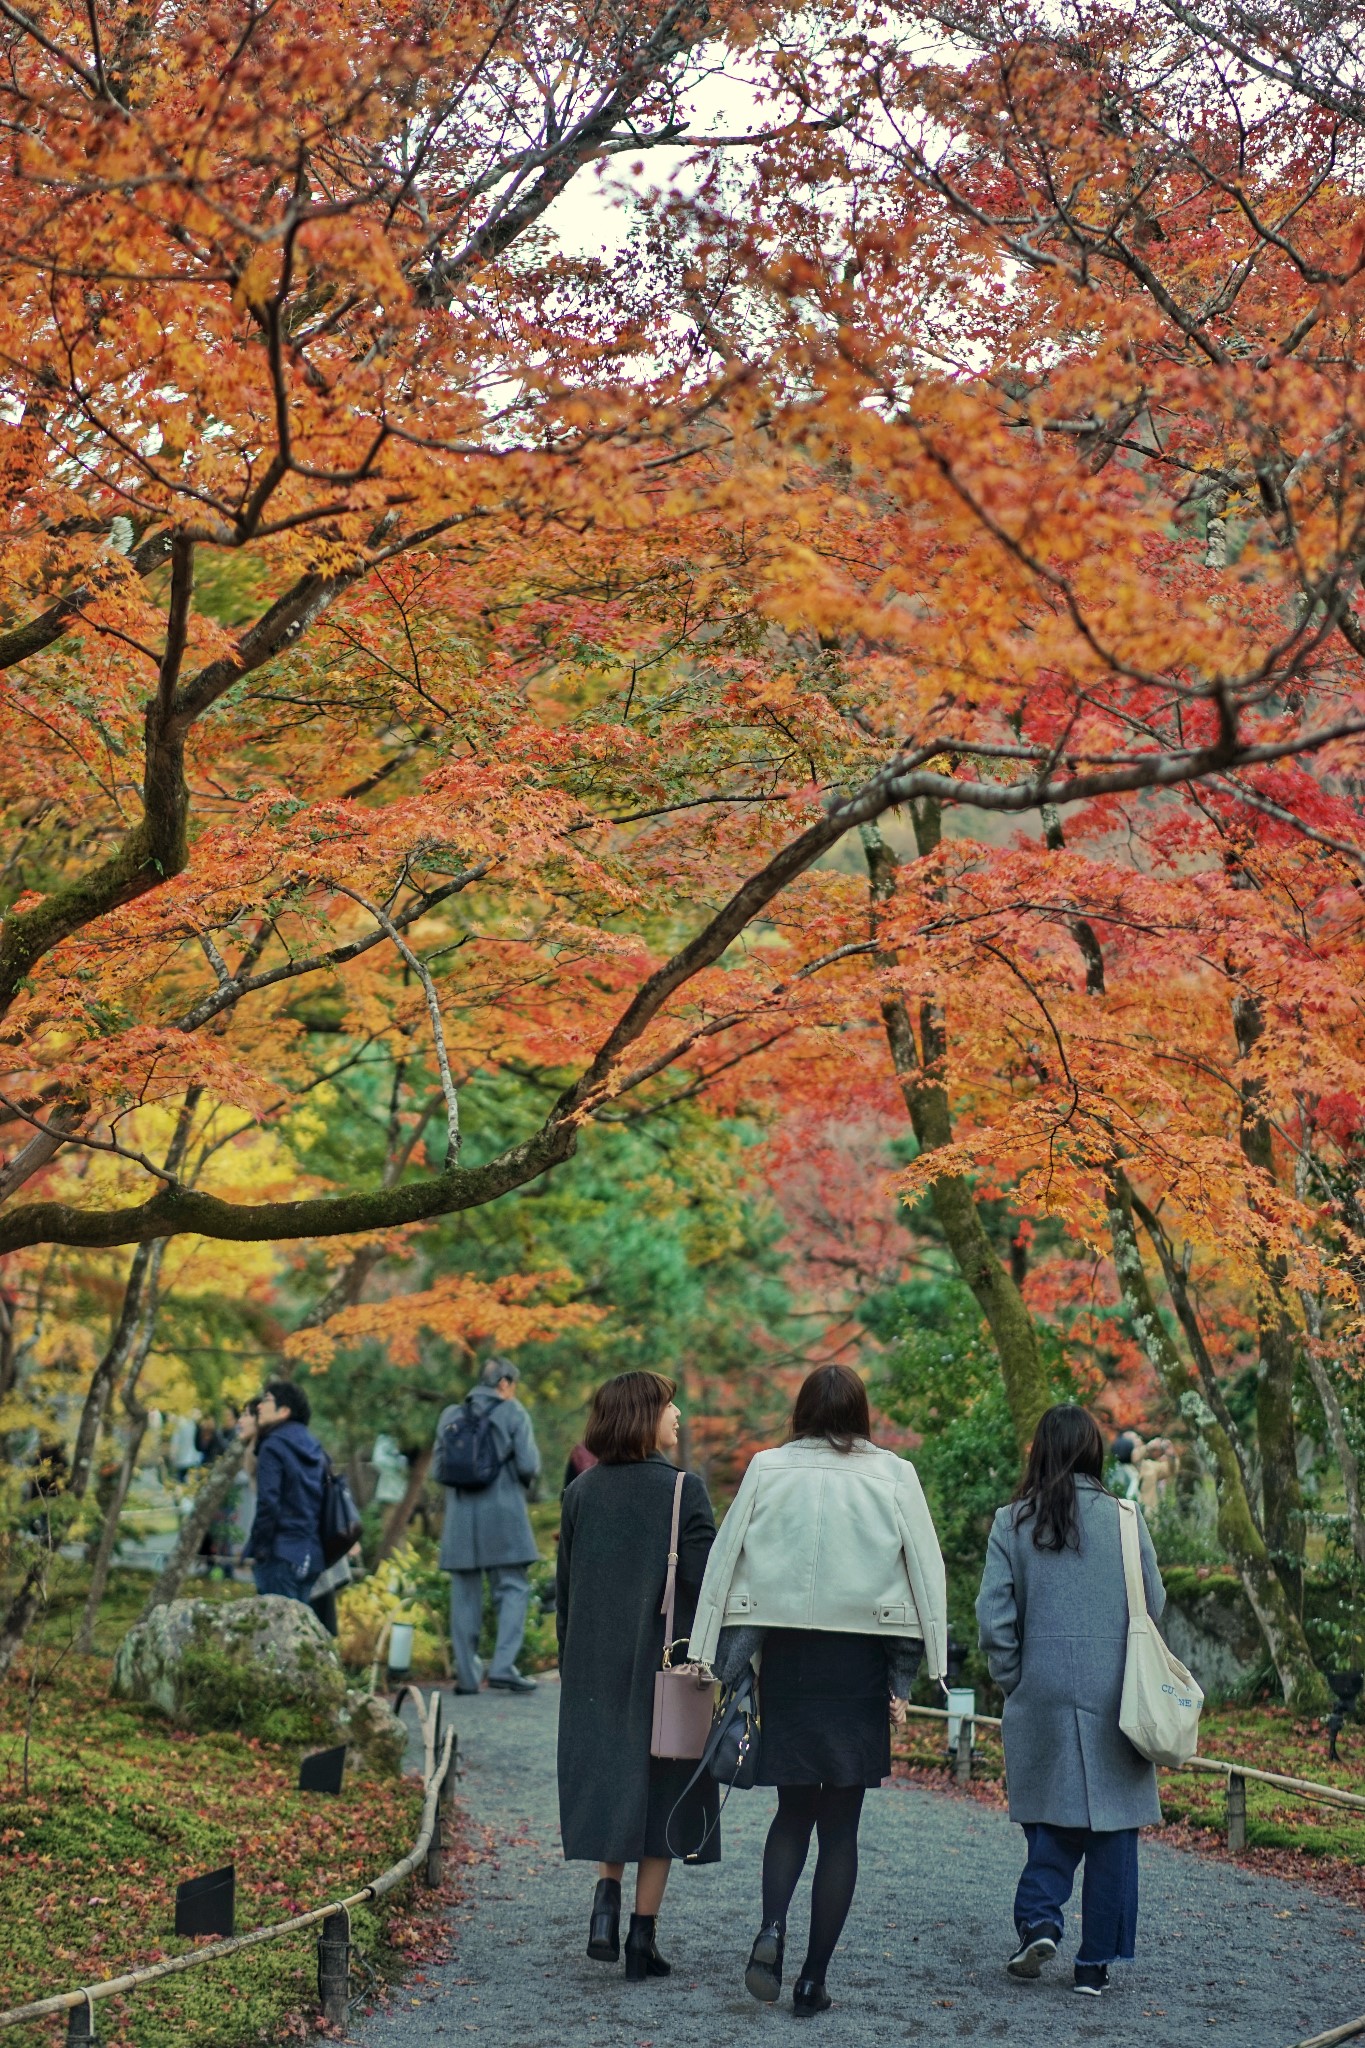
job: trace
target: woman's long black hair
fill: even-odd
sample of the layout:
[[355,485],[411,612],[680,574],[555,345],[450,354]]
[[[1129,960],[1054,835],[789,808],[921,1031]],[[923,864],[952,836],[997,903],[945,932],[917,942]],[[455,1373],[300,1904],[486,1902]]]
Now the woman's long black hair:
[[1100,1481],[1105,1457],[1103,1436],[1092,1416],[1075,1404],[1066,1403],[1054,1406],[1042,1416],[1034,1436],[1025,1475],[1016,1494],[1015,1526],[1032,1520],[1034,1548],[1060,1551],[1068,1547],[1081,1548],[1075,1481],[1078,1474]]

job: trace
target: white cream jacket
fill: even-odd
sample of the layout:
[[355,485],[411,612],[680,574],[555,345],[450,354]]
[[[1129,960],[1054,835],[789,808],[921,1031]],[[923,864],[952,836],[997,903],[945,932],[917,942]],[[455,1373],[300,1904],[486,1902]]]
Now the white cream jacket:
[[945,1569],[933,1522],[914,1467],[898,1455],[865,1442],[842,1454],[820,1439],[804,1439],[756,1454],[749,1466],[708,1560],[689,1652],[693,1659],[711,1664],[722,1626],[781,1627],[920,1638],[931,1678],[945,1675],[947,1638]]

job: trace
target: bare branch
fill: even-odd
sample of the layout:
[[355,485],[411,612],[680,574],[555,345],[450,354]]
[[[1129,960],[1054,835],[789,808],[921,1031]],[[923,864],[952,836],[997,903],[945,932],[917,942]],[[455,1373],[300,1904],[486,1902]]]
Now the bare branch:
[[446,1103],[448,1144],[447,1170],[457,1164],[461,1145],[461,1137],[458,1094],[449,1061],[439,1000],[433,979],[425,964],[406,942],[396,925],[385,911],[354,890],[338,883],[338,891],[364,908],[395,946],[418,979],[423,989],[432,1025],[435,1048],[443,1095]]

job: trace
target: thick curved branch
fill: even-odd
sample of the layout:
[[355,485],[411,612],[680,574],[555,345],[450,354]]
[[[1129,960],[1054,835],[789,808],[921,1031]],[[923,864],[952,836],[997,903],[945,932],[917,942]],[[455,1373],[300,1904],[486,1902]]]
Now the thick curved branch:
[[1108,794],[1171,786],[1258,759],[1281,758],[1365,727],[1359,722],[1296,738],[1242,747],[1231,733],[1209,748],[1170,756],[1142,755],[1121,768],[1003,784],[964,781],[920,766],[943,752],[942,740],[890,762],[858,792],[829,804],[826,813],[752,874],[691,940],[644,981],[578,1081],[560,1095],[540,1131],[480,1168],[449,1170],[424,1182],[352,1194],[255,1205],[231,1203],[174,1186],[128,1209],[91,1211],[56,1203],[30,1204],[0,1219],[0,1255],[40,1241],[99,1246],[138,1242],[183,1231],[237,1241],[327,1236],[391,1228],[482,1205],[525,1183],[573,1154],[579,1128],[616,1092],[618,1064],[679,989],[719,958],[780,893],[845,835],[896,807],[922,800],[1018,815]]

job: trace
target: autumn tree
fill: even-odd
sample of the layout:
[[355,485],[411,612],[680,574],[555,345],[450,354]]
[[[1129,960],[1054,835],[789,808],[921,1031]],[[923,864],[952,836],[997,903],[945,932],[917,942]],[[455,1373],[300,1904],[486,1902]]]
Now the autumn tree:
[[[1325,44],[1291,75],[1252,40],[1239,60],[1267,89],[1250,116],[1225,88],[1226,29],[1094,8],[1063,29],[1012,6],[929,16],[678,4],[389,15],[359,3],[134,13],[95,1],[81,18],[49,6],[5,17],[3,627],[7,913],[0,939],[10,1150],[0,1174],[0,1247],[19,1272],[43,1248],[352,1240],[333,1311],[378,1334],[369,1258],[401,1232],[492,1205],[567,1161],[593,1126],[679,1098],[766,1103],[828,1082],[884,1021],[937,1209],[1000,1347],[1021,1440],[1042,1399],[1026,1297],[988,1242],[966,1174],[984,1169],[1100,1236],[1116,1173],[1158,1202],[1168,1115],[1215,1147],[1222,1195],[1182,1193],[1194,1242],[1232,1214],[1272,1351],[1296,1345],[1306,1291],[1336,1342],[1347,1237],[1325,1232],[1277,1149],[1278,988],[1256,963],[1286,899],[1279,878],[1247,954],[1217,835],[1274,826],[1294,860],[1358,863],[1350,792],[1363,728],[1356,203],[1342,153],[1357,113],[1331,88]],[[1235,1140],[1167,1086],[1163,962],[1185,969],[1211,915],[1226,946],[1221,1016],[1250,999],[1265,1023],[1237,1065]],[[687,150],[689,178],[643,199],[624,247],[589,261],[555,241],[554,203],[592,167],[668,144]],[[376,1047],[401,1075],[392,1166],[360,1172],[314,1143],[327,1088]],[[722,135],[689,112],[696,81],[730,62],[748,77],[753,119]],[[849,842],[901,811],[924,828],[895,875],[842,865]],[[469,1121],[474,1075],[531,1076],[517,1129]],[[1132,889],[1157,862],[1158,942],[1128,958]],[[154,1149],[155,1120],[193,1099],[181,1166]],[[1016,820],[1065,823],[1062,844],[1009,843]],[[1271,1483],[1260,1518],[1292,1536],[1294,1508]],[[1292,1559],[1272,1564],[1292,1610]]]

